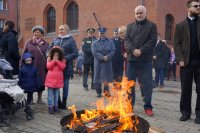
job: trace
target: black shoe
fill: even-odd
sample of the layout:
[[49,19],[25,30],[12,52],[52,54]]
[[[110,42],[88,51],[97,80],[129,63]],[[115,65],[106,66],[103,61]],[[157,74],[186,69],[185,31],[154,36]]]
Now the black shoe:
[[88,91],[88,87],[84,87],[84,90],[87,91]]
[[102,97],[102,95],[101,94],[97,94],[97,97]]
[[200,117],[196,117],[194,121],[196,124],[200,124]]
[[180,121],[186,121],[190,119],[190,116],[184,115],[183,114],[180,118]]

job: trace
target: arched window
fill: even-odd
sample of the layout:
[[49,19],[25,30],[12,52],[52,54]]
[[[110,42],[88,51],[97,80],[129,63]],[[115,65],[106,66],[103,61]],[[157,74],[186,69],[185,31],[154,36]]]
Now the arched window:
[[174,18],[171,14],[167,14],[165,18],[165,39],[167,40],[171,40],[173,35],[174,22]]
[[47,15],[46,13],[47,19],[47,33],[55,32],[56,22],[56,12],[54,7],[49,7],[48,11],[47,9]]
[[7,6],[8,2],[7,0],[0,0],[0,10],[7,10]]
[[78,13],[79,11],[78,6],[75,2],[71,2],[67,7],[67,23],[70,28],[70,30],[78,30]]

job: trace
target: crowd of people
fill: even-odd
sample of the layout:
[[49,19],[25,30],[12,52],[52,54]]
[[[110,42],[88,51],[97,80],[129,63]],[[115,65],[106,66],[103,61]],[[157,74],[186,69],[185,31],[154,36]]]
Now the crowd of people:
[[[107,27],[98,27],[98,37],[94,37],[95,29],[91,27],[87,29],[87,36],[82,40],[81,49],[78,53],[77,44],[70,33],[69,26],[64,24],[59,27],[58,35],[50,44],[43,39],[45,31],[42,26],[36,26],[32,28],[33,37],[27,41],[21,58],[18,51],[18,44],[16,38],[17,33],[14,30],[14,23],[9,20],[5,22],[3,30],[0,37],[1,58],[5,58],[10,63],[14,70],[12,74],[19,75],[19,85],[27,95],[27,100],[25,112],[32,111],[31,106],[33,99],[33,93],[37,91],[38,95],[37,104],[43,104],[42,93],[47,87],[48,91],[48,110],[50,114],[59,112],[59,109],[66,109],[69,89],[69,80],[73,78],[74,72],[74,62],[77,58],[77,64],[76,69],[79,75],[83,74],[83,89],[89,91],[88,78],[91,72],[92,81],[91,82],[91,89],[95,89],[98,97],[102,97],[102,92],[106,97],[111,97],[109,85],[111,83],[121,82],[124,75],[130,80],[138,81],[139,82],[144,102],[144,111],[149,117],[154,115],[152,102],[152,89],[159,86],[160,88],[164,88],[164,79],[170,80],[172,70],[173,74],[173,80],[176,81],[176,71],[177,63],[180,67],[181,93],[180,109],[182,114],[180,121],[186,121],[190,119],[191,111],[191,97],[193,78],[196,84],[197,100],[195,111],[196,115],[195,123],[200,124],[200,65],[200,36],[199,32],[200,20],[198,16],[200,13],[200,2],[197,0],[189,0],[187,3],[187,18],[182,22],[176,25],[174,47],[168,46],[166,41],[161,39],[161,35],[157,31],[157,27],[155,23],[147,19],[147,11],[145,7],[140,5],[135,8],[135,21],[126,26],[122,26],[118,28],[113,29],[113,38],[106,37]],[[135,86],[132,86],[129,94],[132,104],[134,108],[135,102]],[[34,119],[33,113],[27,116],[27,119]],[[155,79],[153,79],[153,67],[155,71]],[[61,87],[63,90],[62,96],[60,92]],[[5,73],[6,76],[11,73]]]

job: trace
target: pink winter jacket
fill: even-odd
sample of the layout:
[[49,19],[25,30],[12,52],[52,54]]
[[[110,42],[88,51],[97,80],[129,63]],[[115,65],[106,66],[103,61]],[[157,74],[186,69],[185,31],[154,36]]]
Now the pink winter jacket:
[[63,71],[66,65],[66,61],[65,60],[61,61],[48,60],[47,62],[47,66],[48,72],[46,77],[45,86],[49,88],[58,88],[58,89],[63,87],[64,85]]

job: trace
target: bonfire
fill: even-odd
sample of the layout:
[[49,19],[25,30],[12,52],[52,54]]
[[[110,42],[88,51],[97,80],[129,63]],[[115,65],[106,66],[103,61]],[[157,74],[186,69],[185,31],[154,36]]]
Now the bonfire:
[[112,132],[131,131],[137,132],[137,128],[136,128],[139,121],[134,113],[133,107],[131,104],[131,99],[128,94],[131,92],[131,87],[135,85],[135,81],[128,81],[126,77],[124,77],[122,82],[120,83],[114,83],[114,86],[110,85],[111,90],[111,97],[104,97],[97,101],[96,104],[96,109],[94,110],[85,110],[83,115],[82,113],[79,119],[76,113],[76,108],[74,105],[68,108],[72,111],[73,115],[73,119],[72,119],[70,124],[66,125],[67,128],[75,130],[75,131],[80,130],[82,131],[85,130],[88,132],[101,132],[112,129]]

